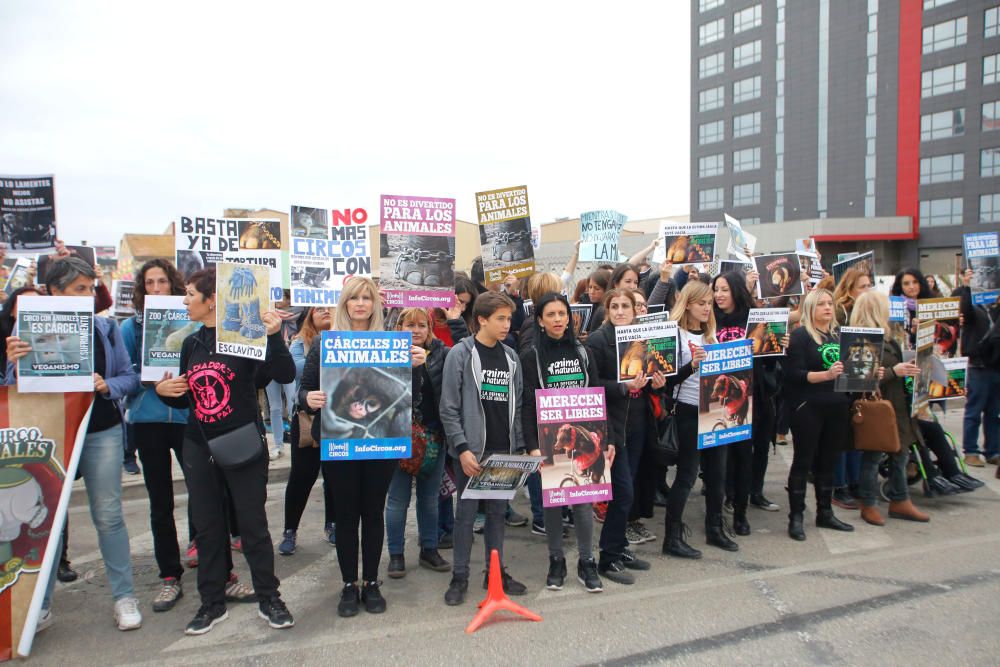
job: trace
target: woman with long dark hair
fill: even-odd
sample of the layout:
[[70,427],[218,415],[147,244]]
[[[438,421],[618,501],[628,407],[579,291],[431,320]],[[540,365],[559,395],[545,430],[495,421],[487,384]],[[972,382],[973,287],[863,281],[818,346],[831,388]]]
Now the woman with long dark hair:
[[[535,300],[534,321],[537,331],[532,345],[525,349],[520,356],[523,370],[522,431],[527,450],[533,455],[542,455],[539,442],[535,392],[540,389],[590,387],[599,382],[597,368],[591,356],[574,335],[568,301],[564,295],[551,291]],[[572,505],[578,552],[577,577],[589,592],[599,592],[603,590],[592,548],[594,519],[590,503]],[[562,507],[550,507],[543,510],[549,551],[549,568],[546,585],[551,590],[561,590],[567,573],[561,529]],[[615,446],[600,442],[595,442],[585,434],[575,433],[572,465],[586,461],[585,473],[602,480],[611,477],[611,470],[605,471],[603,449],[608,448],[610,463],[614,464]]]
[[[278,591],[279,581],[274,572],[274,552],[265,510],[268,461],[257,392],[273,379],[285,384],[295,379],[295,365],[280,334],[281,320],[272,310],[260,315],[267,337],[265,360],[261,361],[216,352],[216,272],[215,267],[193,273],[187,278],[185,301],[190,319],[203,325],[197,332],[187,337],[182,345],[179,377],[166,377],[156,384],[156,393],[172,408],[192,407],[185,431],[183,453],[190,502],[196,521],[199,554],[198,587],[202,605],[184,632],[194,635],[204,634],[229,616],[226,607],[227,561],[230,547],[225,506],[227,489],[240,522],[243,552],[249,565],[261,616],[274,629],[290,628],[294,622]],[[253,461],[238,468],[222,468],[214,461],[207,441],[252,424],[260,441],[260,453]]]
[[[312,489],[321,471],[323,475],[324,515],[324,536],[331,546],[336,545],[333,486],[328,467],[321,465],[320,452],[320,443],[312,438],[313,417],[309,416],[302,405],[297,403],[291,417],[291,467],[285,491],[284,514],[284,527],[278,553],[285,556],[293,555],[296,549],[298,527]],[[310,307],[305,310],[299,320],[298,331],[291,343],[289,350],[296,367],[296,381],[301,381],[307,352],[325,329],[330,329],[332,321],[331,309],[327,307]],[[303,421],[308,425],[308,430],[303,433]]]
[[926,280],[921,271],[915,268],[905,268],[896,274],[890,293],[894,296],[901,296],[905,298],[910,323],[909,338],[911,347],[915,344],[917,325],[917,300],[931,298],[931,293]]

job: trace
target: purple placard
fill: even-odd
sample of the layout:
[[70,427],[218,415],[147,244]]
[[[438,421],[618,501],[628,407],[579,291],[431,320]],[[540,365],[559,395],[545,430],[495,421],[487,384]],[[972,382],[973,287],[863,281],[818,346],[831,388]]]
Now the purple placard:
[[[539,390],[535,392],[539,447],[545,460],[540,470],[542,485],[544,508],[612,500],[610,465],[607,454],[606,401],[604,388],[598,387]],[[549,381],[571,381],[577,370],[574,366],[561,369],[552,369]]]
[[380,202],[381,284],[385,305],[391,307],[450,307],[454,302],[454,275],[455,199],[417,196],[382,195]]

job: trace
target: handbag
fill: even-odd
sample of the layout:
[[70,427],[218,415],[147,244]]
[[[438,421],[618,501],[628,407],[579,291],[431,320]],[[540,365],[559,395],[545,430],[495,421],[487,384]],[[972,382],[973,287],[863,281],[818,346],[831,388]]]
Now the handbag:
[[207,440],[212,459],[220,467],[224,469],[238,469],[253,463],[263,456],[266,449],[266,444],[263,436],[256,422],[250,422],[219,436]]
[[668,467],[676,464],[679,454],[679,439],[676,420],[676,399],[671,399],[672,404],[670,409],[658,427],[659,435],[651,451],[652,460],[657,466]]
[[895,411],[891,403],[881,398],[881,394],[877,392],[855,400],[851,406],[851,418],[854,449],[862,451],[882,452],[890,454],[898,453],[901,449]]
[[297,415],[299,430],[299,440],[298,447],[303,448],[318,448],[319,444],[312,436],[312,425],[315,417],[306,413],[305,409],[299,409]]
[[424,426],[418,421],[413,421],[412,425],[411,448],[411,457],[399,461],[399,468],[408,474],[415,476],[421,471],[423,461],[427,450],[428,442],[428,434]]

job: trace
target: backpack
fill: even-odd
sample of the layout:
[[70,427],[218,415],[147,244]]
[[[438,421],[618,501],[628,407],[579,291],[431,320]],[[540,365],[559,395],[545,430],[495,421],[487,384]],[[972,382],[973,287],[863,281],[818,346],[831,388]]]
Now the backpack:
[[990,323],[990,325],[986,332],[978,342],[976,350],[984,366],[988,368],[996,369],[1000,369],[1000,325],[1000,318],[995,319],[990,313],[990,309],[984,307],[984,310]]

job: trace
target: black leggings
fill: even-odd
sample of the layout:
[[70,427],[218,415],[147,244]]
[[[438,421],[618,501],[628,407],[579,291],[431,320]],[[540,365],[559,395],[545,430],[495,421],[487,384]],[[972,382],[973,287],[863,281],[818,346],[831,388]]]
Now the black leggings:
[[681,521],[688,497],[698,473],[700,461],[704,475],[706,490],[706,519],[716,516],[721,516],[725,482],[725,473],[726,447],[711,448],[700,452],[697,447],[698,433],[698,408],[678,401],[676,408],[679,448],[676,477],[668,495],[666,519],[667,524]]
[[933,452],[937,460],[937,467],[945,477],[950,478],[960,473],[961,470],[957,462],[956,453],[946,438],[942,427],[936,422],[919,420],[919,427],[927,448],[920,448],[922,462],[929,478],[934,476],[935,471],[927,453],[928,449]]
[[802,402],[792,407],[791,426],[793,437],[794,454],[788,480],[788,485],[791,513],[802,513],[805,508],[805,496],[808,474],[812,470],[818,510],[829,510],[833,486],[834,468],[839,455],[848,444],[850,438],[849,407],[846,401],[826,403]]
[[285,493],[284,516],[284,530],[297,530],[312,489],[321,471],[323,475],[323,487],[325,511],[325,522],[329,524],[335,521],[334,511],[333,486],[330,480],[330,465],[321,465],[320,447],[299,447],[300,433],[297,415],[293,415],[291,427],[291,467]]
[[747,509],[750,494],[762,494],[771,444],[774,438],[776,419],[774,400],[757,401],[756,396],[753,404],[752,429],[752,439],[734,444],[728,447],[726,494],[732,499],[736,509]]
[[359,522],[361,526],[362,572],[364,581],[376,581],[384,542],[384,513],[387,491],[398,464],[397,460],[365,460],[359,461],[326,462],[323,467],[328,468],[335,501],[336,546],[339,565],[344,583],[354,583],[358,581]]

